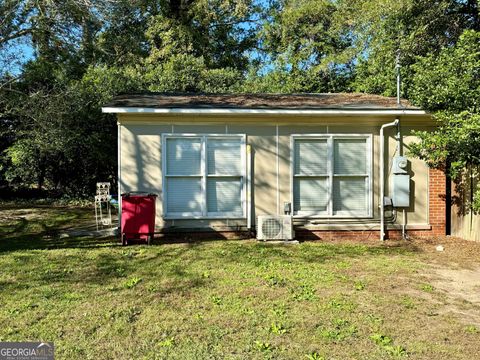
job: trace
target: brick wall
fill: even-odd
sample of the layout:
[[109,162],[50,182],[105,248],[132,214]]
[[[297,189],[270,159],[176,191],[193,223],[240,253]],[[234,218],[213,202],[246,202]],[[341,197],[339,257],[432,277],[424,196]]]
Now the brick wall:
[[441,170],[429,169],[429,222],[432,227],[431,235],[446,235],[446,200],[445,196],[446,192],[446,176]]

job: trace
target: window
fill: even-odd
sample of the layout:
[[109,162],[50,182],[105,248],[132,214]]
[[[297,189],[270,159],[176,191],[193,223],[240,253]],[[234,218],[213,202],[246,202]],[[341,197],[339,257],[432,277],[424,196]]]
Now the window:
[[293,199],[294,214],[301,216],[338,217],[366,217],[371,216],[371,135],[326,135],[298,136],[294,135],[292,148],[293,154],[293,189],[292,193]]
[[244,217],[245,169],[245,137],[241,135],[175,135],[163,135],[164,210],[166,218]]

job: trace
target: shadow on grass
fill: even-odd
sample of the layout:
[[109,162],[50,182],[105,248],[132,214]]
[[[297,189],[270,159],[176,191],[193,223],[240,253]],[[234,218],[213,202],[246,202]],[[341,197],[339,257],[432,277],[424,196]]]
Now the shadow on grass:
[[85,236],[79,237],[68,236],[68,232],[80,228],[90,227],[94,224],[92,210],[87,208],[54,208],[41,206],[27,209],[13,208],[1,208],[2,211],[15,210],[12,214],[5,216],[0,219],[0,253],[10,252],[22,250],[60,249],[65,248],[85,248],[103,246],[111,246],[118,245],[118,239],[111,237],[98,238]]

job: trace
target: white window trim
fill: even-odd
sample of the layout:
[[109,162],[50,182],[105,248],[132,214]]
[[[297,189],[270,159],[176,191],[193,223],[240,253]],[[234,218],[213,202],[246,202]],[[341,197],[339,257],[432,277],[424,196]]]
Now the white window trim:
[[[290,141],[290,200],[292,208],[292,213],[294,218],[334,218],[338,219],[345,218],[349,219],[354,218],[360,218],[362,219],[373,218],[373,151],[372,134],[347,134],[343,133],[331,134],[292,134]],[[367,163],[367,174],[352,174],[344,177],[366,176],[365,177],[367,191],[366,202],[367,213],[363,214],[355,213],[344,211],[333,215],[333,178],[336,176],[343,177],[343,175],[335,175],[333,168],[333,139],[366,139]],[[328,177],[329,187],[327,210],[326,212],[304,212],[296,213],[294,209],[294,189],[295,167],[294,161],[295,157],[295,140],[302,140],[300,139],[319,140],[327,140],[327,154],[328,160],[326,177]]]
[[[246,149],[246,138],[245,134],[208,134],[186,133],[164,133],[162,136],[162,197],[163,217],[165,220],[184,219],[246,219],[246,170],[247,166]],[[201,155],[200,174],[194,175],[183,175],[167,174],[167,155],[166,147],[167,139],[174,139],[176,138],[184,139],[187,138],[200,138],[201,142]],[[167,178],[175,176],[201,178],[201,188],[202,192],[201,213],[188,212],[176,213],[167,213]],[[206,165],[206,146],[208,138],[223,139],[240,139],[241,144],[240,149],[241,157],[240,162],[242,167],[240,174],[236,175],[228,174],[217,174],[213,175],[208,173],[208,169]],[[242,214],[227,212],[207,212],[207,177],[217,177],[221,178],[234,177],[240,177],[241,187],[241,202]]]

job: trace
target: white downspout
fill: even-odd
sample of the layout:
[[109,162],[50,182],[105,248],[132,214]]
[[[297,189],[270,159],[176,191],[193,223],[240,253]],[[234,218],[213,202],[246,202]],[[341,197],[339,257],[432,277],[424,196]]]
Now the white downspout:
[[121,187],[121,125],[118,121],[117,124],[117,158],[118,156],[117,162],[118,170],[117,185],[118,191],[117,189],[118,195],[118,224],[119,234],[121,231],[121,224],[122,208]]
[[381,126],[380,133],[380,224],[381,222],[380,229],[380,241],[384,241],[385,236],[384,219],[384,207],[385,185],[385,178],[384,143],[384,129],[388,127],[398,126],[399,122],[398,117],[394,122],[388,123]]
[[246,200],[247,210],[246,208],[247,214],[247,227],[248,231],[250,231],[252,227],[252,204],[251,195],[252,197],[251,188],[251,176],[252,168],[251,170],[252,164],[251,166],[252,162],[251,156],[252,158],[251,149],[251,145],[247,144],[246,147],[247,173],[247,177],[246,182],[247,180],[246,189]]

